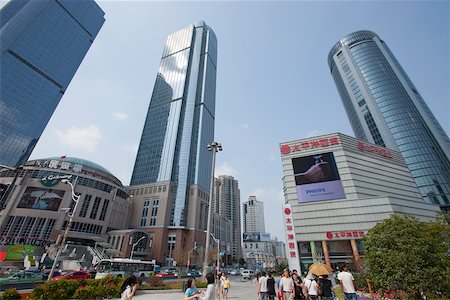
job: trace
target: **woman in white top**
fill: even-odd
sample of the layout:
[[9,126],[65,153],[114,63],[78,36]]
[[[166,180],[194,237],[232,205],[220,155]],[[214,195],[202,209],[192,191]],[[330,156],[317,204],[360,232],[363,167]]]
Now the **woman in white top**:
[[213,273],[209,273],[206,275],[207,285],[208,283],[204,298],[206,300],[214,300],[216,295],[215,290],[214,279],[214,275]]
[[122,285],[121,290],[121,300],[131,300],[133,297],[136,291],[137,287],[137,280],[135,276],[133,275],[131,275],[127,277]]

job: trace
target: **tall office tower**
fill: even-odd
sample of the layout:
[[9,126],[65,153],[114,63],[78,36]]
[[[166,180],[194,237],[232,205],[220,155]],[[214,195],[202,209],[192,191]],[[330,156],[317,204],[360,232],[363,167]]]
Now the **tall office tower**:
[[255,196],[249,196],[248,201],[243,203],[243,233],[265,233],[264,209],[263,202],[257,200]]
[[358,31],[343,37],[331,50],[328,57],[329,67],[342,100],[356,137],[400,152],[404,158],[407,166],[425,202],[440,205],[443,210],[450,210],[450,140],[384,41],[374,33],[369,31]]
[[83,1],[59,0],[12,0],[0,10],[0,35],[1,43],[0,62],[1,66],[0,79],[1,96],[0,101],[0,165],[14,167],[26,162],[74,75],[104,22],[104,13],[93,0]]
[[231,254],[233,260],[237,261],[242,255],[241,239],[240,204],[240,191],[238,181],[232,176],[222,175],[215,179],[220,184],[216,185],[218,188],[218,214],[227,220],[231,221],[232,227],[232,231]]
[[[180,243],[190,245],[201,239],[200,234],[204,235],[210,187],[212,154],[206,146],[214,140],[215,94],[216,86],[217,42],[214,32],[202,21],[171,34],[167,39],[150,102],[130,183],[134,199],[136,220],[130,220],[140,226],[156,226],[167,230],[160,233],[162,248],[155,250],[157,260],[172,255],[171,250],[164,254],[166,242],[172,244],[166,248],[177,248]],[[149,186],[162,186],[168,194],[158,196],[156,223],[147,223],[143,220],[146,210],[145,205],[146,197],[153,197],[154,193],[149,193]],[[149,227],[148,234],[156,234],[157,230]],[[197,231],[199,235],[190,235],[187,231]],[[169,226],[182,231],[168,230]],[[186,239],[181,239],[186,234],[190,236]]]

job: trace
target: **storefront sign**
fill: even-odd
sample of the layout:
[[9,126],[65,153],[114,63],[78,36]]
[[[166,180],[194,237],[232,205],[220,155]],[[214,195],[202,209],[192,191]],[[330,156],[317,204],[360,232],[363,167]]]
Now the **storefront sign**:
[[304,141],[298,144],[292,145],[283,145],[280,147],[280,151],[282,155],[286,155],[294,152],[298,152],[310,149],[326,147],[340,144],[339,138],[337,137],[329,137],[331,138],[317,139],[306,141]]
[[73,170],[71,171],[78,173],[82,171],[83,165],[79,164],[73,164],[69,162],[65,161],[51,160],[48,160],[44,161],[39,161],[37,162],[37,166],[47,168],[65,170]]
[[386,149],[380,148],[370,145],[368,145],[358,140],[357,145],[360,151],[366,152],[370,152],[389,158],[393,158],[393,157],[390,151]]
[[287,258],[290,271],[294,269],[300,270],[300,265],[298,251],[298,247],[295,235],[293,219],[292,210],[290,204],[284,204],[283,214],[285,227],[286,237],[286,248]]
[[360,238],[364,237],[364,232],[362,231],[341,231],[339,232],[328,232],[326,233],[326,237],[329,239],[336,239],[355,238]]

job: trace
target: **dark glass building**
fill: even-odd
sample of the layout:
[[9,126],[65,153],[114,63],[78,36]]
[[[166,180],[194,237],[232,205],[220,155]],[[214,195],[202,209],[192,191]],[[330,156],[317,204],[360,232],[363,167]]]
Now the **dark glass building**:
[[395,150],[400,151],[423,198],[427,203],[438,204],[445,210],[450,209],[450,140],[411,81],[406,74],[384,41],[374,33],[369,31],[359,31],[350,34],[340,40],[331,50],[328,57],[328,64],[355,134],[357,138]]
[[212,153],[207,150],[207,144],[213,142],[214,136],[214,127],[217,51],[217,41],[214,33],[203,21],[191,25],[170,35],[167,39],[150,102],[131,179],[131,186],[141,185],[150,183],[170,181],[174,183],[174,194],[173,203],[170,215],[170,224],[176,226],[185,226],[190,185],[196,185],[205,191],[209,191],[211,177],[211,165]]
[[0,165],[14,167],[26,162],[65,91],[104,22],[104,13],[93,0],[78,1],[66,0],[12,0],[0,10],[0,31],[1,47],[0,58],[1,70],[0,75]]

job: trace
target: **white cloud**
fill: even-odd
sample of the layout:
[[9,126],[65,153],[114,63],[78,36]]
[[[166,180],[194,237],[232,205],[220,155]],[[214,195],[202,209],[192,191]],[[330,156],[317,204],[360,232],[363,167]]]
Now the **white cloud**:
[[128,114],[121,112],[114,112],[113,115],[114,118],[118,120],[122,121],[128,118]]
[[323,134],[321,130],[314,130],[310,131],[307,135],[308,139],[309,137],[313,137],[316,136],[321,135]]
[[103,137],[102,136],[100,130],[97,126],[92,124],[88,126],[80,128],[74,126],[69,129],[65,132],[57,129],[54,131],[62,144],[70,147],[74,149],[79,149],[91,153],[96,152],[100,141]]
[[224,175],[232,175],[230,176],[236,177],[238,173],[228,162],[224,162],[223,164],[215,168],[215,176]]

